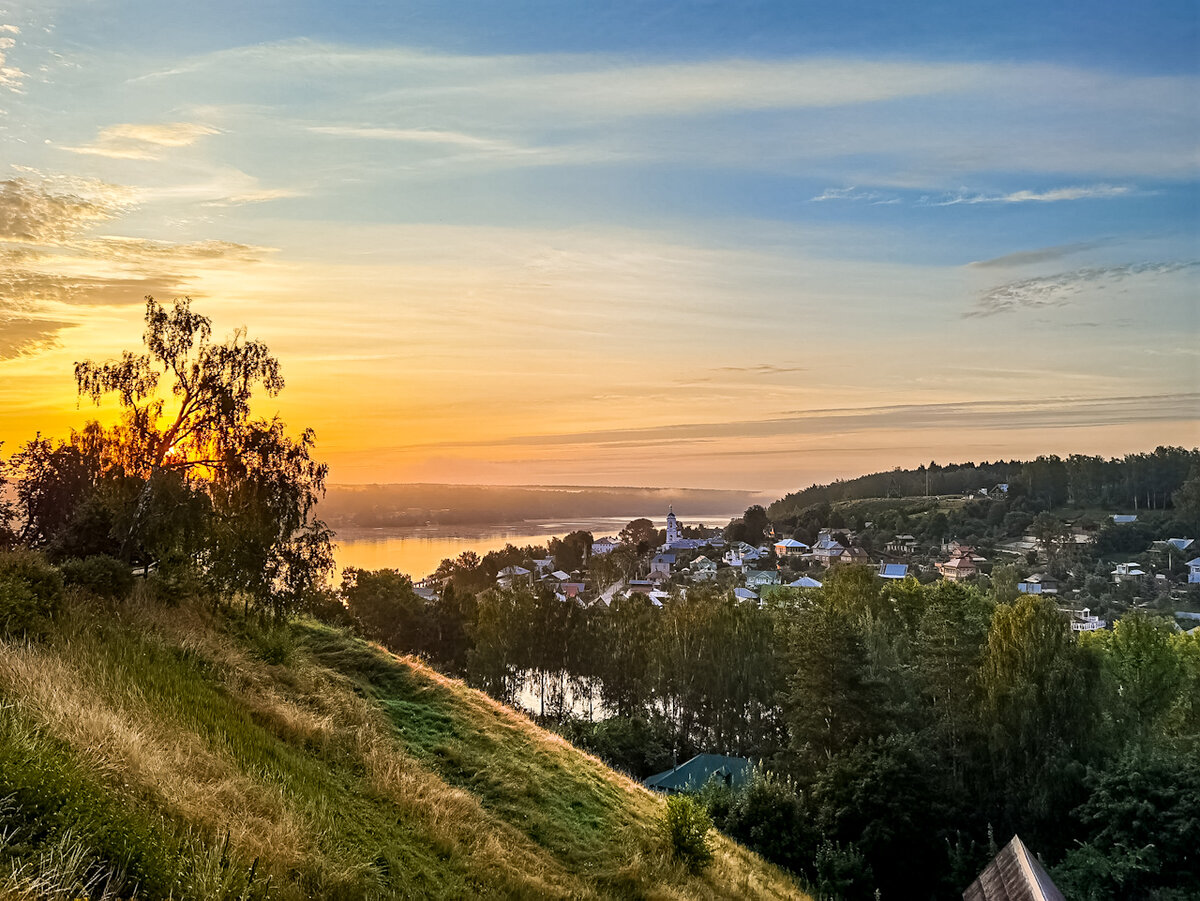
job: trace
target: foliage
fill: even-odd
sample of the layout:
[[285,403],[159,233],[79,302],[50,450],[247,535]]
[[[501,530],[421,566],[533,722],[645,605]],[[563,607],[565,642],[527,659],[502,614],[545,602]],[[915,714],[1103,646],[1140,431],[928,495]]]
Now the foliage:
[[[293,440],[278,419],[258,420],[251,418],[251,402],[258,390],[274,397],[284,386],[279,364],[262,342],[247,340],[242,329],[222,343],[213,342],[211,320],[193,311],[186,297],[168,307],[146,298],[145,354],[126,351],[118,360],[76,363],[75,374],[79,394],[99,404],[104,396],[115,393],[122,411],[121,424],[107,431],[93,424],[66,446],[33,441],[17,458],[17,466],[33,476],[29,493],[46,481],[71,495],[49,505],[71,518],[85,509],[85,489],[105,481],[109,531],[120,539],[116,554],[128,562],[140,549],[144,559],[181,565],[200,560],[213,587],[228,595],[238,594],[279,618],[307,606],[332,569],[331,533],[311,514],[324,488],[327,467],[311,458],[315,437],[309,429]],[[25,504],[27,525],[41,542],[65,530],[66,523],[45,523],[45,498],[31,494]]]
[[701,804],[687,795],[675,795],[668,798],[662,821],[662,830],[673,858],[679,861],[692,873],[698,873],[711,864],[714,855],[707,839],[712,822]]
[[1089,772],[1092,790],[1087,800],[1074,811],[1076,844],[1054,873],[1060,887],[1069,897],[1087,901],[1113,901],[1130,898],[1196,897],[1200,892],[1200,855],[1196,854],[1195,837],[1200,814],[1200,775],[1192,760],[1134,749],[1106,770]]
[[66,560],[59,564],[59,569],[66,584],[79,586],[98,596],[113,599],[125,598],[132,591],[134,584],[134,578],[129,566],[110,556],[104,555],[94,555],[82,559],[74,558]]
[[27,550],[0,552],[0,638],[38,635],[45,630],[60,608],[63,594],[63,579],[59,571],[47,563],[41,555]]

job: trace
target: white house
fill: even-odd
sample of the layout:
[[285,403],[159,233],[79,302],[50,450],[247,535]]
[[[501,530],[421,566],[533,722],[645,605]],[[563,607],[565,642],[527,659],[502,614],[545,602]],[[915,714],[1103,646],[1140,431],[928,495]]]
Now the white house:
[[1076,614],[1072,614],[1071,629],[1074,632],[1086,632],[1102,630],[1106,627],[1107,623],[1098,617],[1090,615],[1090,608],[1085,608]]
[[605,537],[592,542],[591,548],[591,555],[600,555],[610,553],[619,546],[619,542],[615,538]]
[[1187,562],[1189,568],[1188,579],[1188,584],[1200,584],[1200,556]]
[[746,573],[745,578],[746,587],[751,589],[762,587],[768,585],[780,585],[780,577],[777,571],[771,570],[769,571],[750,571]]

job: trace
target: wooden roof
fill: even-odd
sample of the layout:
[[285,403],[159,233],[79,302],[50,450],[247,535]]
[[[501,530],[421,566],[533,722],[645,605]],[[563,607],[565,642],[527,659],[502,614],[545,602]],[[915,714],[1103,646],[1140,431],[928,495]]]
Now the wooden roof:
[[980,875],[963,893],[963,901],[1065,901],[1064,897],[1053,883],[1044,869],[1018,836],[1014,835],[1013,839],[997,854]]

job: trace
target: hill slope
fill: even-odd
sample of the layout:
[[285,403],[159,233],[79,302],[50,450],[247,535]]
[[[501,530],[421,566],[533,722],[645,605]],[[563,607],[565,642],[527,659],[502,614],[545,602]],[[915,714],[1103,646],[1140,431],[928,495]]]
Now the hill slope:
[[78,897],[83,883],[98,897],[106,885],[122,896],[218,898],[526,897],[537,898],[802,898],[786,876],[734,844],[718,838],[714,866],[695,878],[667,859],[656,830],[663,801],[520,715],[410,659],[402,659],[324,625],[304,620],[272,633],[188,606],[174,608],[131,602],[113,611],[74,606],[40,643],[0,642],[0,897]]

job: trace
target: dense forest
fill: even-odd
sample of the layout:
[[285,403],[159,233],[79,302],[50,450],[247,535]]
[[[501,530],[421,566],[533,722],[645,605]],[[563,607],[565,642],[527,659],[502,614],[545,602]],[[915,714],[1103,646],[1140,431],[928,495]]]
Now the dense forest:
[[1045,509],[1065,506],[1114,508],[1120,512],[1169,508],[1172,495],[1200,462],[1200,451],[1173,447],[1159,447],[1152,453],[1129,454],[1120,459],[1086,455],[1042,456],[1030,461],[1008,461],[921,466],[915,469],[875,473],[826,485],[816,485],[788,495],[770,505],[767,512],[773,522],[787,522],[812,505],[873,498],[914,497],[926,495],[976,494],[980,488],[990,490],[1005,484],[1009,494],[1027,496]]
[[521,696],[573,741],[640,777],[701,751],[740,754],[760,762],[760,774],[743,793],[712,786],[704,794],[714,821],[729,834],[805,878],[817,891],[848,898],[956,898],[996,849],[1016,832],[1041,854],[1068,897],[1184,899],[1200,891],[1200,862],[1188,842],[1200,805],[1200,776],[1192,765],[1200,746],[1200,636],[1177,634],[1172,621],[1143,612],[1122,617],[1114,629],[1076,639],[1051,599],[1017,595],[1014,581],[998,580],[991,590],[945,582],[886,584],[865,567],[842,567],[818,590],[780,589],[762,607],[735,602],[727,591],[694,588],[657,610],[641,595],[617,599],[610,607],[564,604],[547,592],[491,589],[476,595],[447,589],[435,603],[421,602],[398,573],[352,573],[343,590],[348,612],[368,633],[395,648],[421,654],[510,703]]

